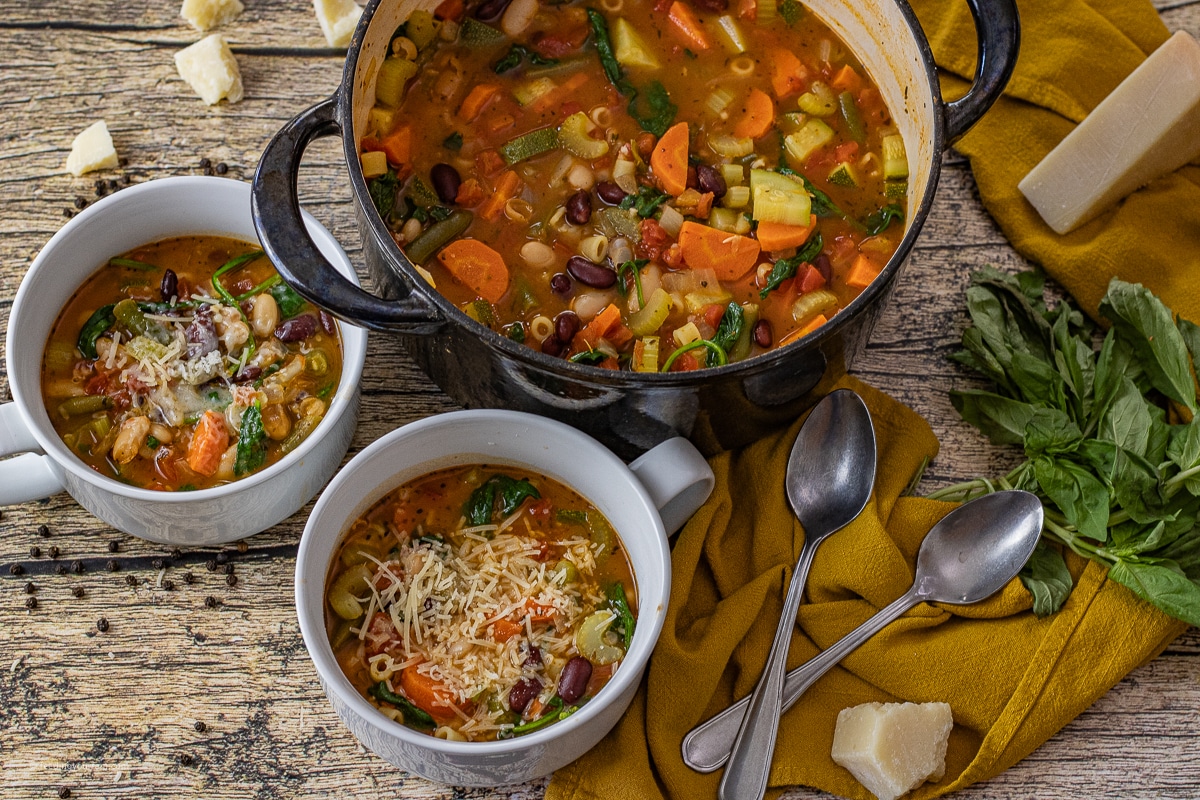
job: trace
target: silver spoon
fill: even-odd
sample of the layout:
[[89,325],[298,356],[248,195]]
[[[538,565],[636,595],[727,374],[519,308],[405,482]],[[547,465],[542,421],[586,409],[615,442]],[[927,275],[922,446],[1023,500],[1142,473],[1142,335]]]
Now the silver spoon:
[[782,707],[786,662],[793,628],[814,554],[822,541],[855,519],[865,507],[874,485],[876,461],[875,435],[869,412],[860,397],[850,390],[837,390],[826,397],[814,408],[801,428],[790,455],[785,480],[786,492],[790,505],[804,528],[805,540],[784,601],[784,607],[762,676],[757,684],[733,746],[730,765],[725,772],[718,792],[722,800],[763,797]]
[[[1023,568],[1038,540],[1043,524],[1043,508],[1035,495],[1022,491],[1007,491],[986,495],[953,510],[929,531],[920,547],[913,586],[903,595],[816,657],[787,674],[781,707],[788,710],[815,681],[865,641],[921,601],[964,605],[984,600],[1004,587]],[[713,772],[726,761],[749,700],[744,698],[690,731],[683,741],[683,760],[699,772]]]

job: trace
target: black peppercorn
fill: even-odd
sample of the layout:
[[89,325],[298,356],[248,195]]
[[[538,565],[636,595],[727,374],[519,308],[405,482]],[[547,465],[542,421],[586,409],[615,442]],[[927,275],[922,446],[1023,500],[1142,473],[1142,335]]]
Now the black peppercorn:
[[69,787],[63,786],[58,791],[58,797],[64,800],[71,797],[71,791]]
[[211,163],[210,159],[206,157],[202,157],[199,162],[199,167],[202,169],[209,167]]
[[96,626],[98,630],[103,633],[109,631],[109,621],[105,618],[102,617],[97,620]]
[[227,551],[219,551],[216,556],[216,562],[222,565],[226,564],[229,560],[229,555]]
[[115,560],[111,559],[106,562],[106,567],[109,572],[114,572],[119,570],[119,563]]
[[151,563],[153,568],[157,570],[163,569],[165,565],[164,560],[160,558],[154,558]]
[[206,176],[213,176],[215,173],[214,169],[210,166],[203,168],[202,172]]
[[110,553],[117,553],[120,548],[119,541],[113,540],[108,543],[107,548]]
[[32,582],[27,582],[24,587],[25,594],[33,594],[36,590],[36,585]]
[[215,168],[217,174],[222,175],[226,174],[228,170],[228,165],[223,162],[219,162]]
[[167,591],[173,591],[175,587],[174,582],[168,579],[163,581],[162,588]]
[[73,596],[80,599],[84,597],[86,591],[81,587],[73,587],[72,592]]
[[183,579],[186,584],[193,584],[195,580],[193,573],[189,572],[184,573]]
[[226,576],[226,584],[231,587],[236,586],[238,580],[236,575],[230,574]]
[[86,197],[80,196],[76,196],[74,200],[74,207],[81,210],[87,206],[89,202]]
[[184,753],[179,755],[179,763],[183,766],[191,766],[193,763],[193,758],[190,754]]
[[84,571],[84,566],[82,560],[76,560],[72,562],[71,569],[75,574],[82,574]]
[[170,557],[174,560],[182,559],[183,555],[181,550],[178,548],[173,548],[170,553]]
[[132,587],[136,587],[139,583],[139,579],[134,575],[131,574],[126,576],[125,580],[128,585]]
[[207,570],[211,572],[215,572],[217,568],[217,563],[215,559],[210,559],[206,561],[206,566]]
[[234,571],[234,564],[226,564],[222,570],[225,575],[232,575]]
[[68,572],[66,565],[60,564],[55,566],[55,573],[58,575],[66,575]]
[[25,604],[25,608],[32,610],[37,608],[38,602],[36,597],[31,596],[26,599]]
[[35,545],[30,547],[30,558],[39,558],[41,555],[41,548]]
[[49,529],[47,525],[41,524],[37,529],[40,536],[45,537],[49,537],[51,534]]
[[205,732],[207,728],[206,724],[202,721],[196,721],[194,724],[195,731],[200,732]]
[[219,602],[216,598],[212,596],[208,596],[205,600],[205,606],[210,609],[218,607]]
[[62,211],[63,217],[70,218],[74,216],[74,212],[69,208],[63,208]]
[[24,574],[25,571],[23,566],[20,564],[13,564],[8,568],[11,575],[18,576]]
[[52,559],[56,559],[60,556],[61,552],[58,546],[54,545],[49,548],[49,557]]

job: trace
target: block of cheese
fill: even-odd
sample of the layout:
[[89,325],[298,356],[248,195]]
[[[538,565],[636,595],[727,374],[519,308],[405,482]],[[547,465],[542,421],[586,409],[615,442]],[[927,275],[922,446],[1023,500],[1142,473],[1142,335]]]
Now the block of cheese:
[[112,139],[105,122],[101,120],[94,123],[73,139],[71,151],[64,167],[76,177],[94,170],[117,167],[119,163]]
[[1200,41],[1180,30],[1156,50],[1107,97],[1020,182],[1018,187],[1053,230],[1062,235],[1090,220],[1138,188],[1200,156]]
[[324,36],[331,47],[344,47],[348,45],[363,9],[351,0],[313,0],[314,10]]
[[181,11],[181,16],[197,29],[203,31],[231,22],[243,12],[244,8],[243,3],[238,0],[183,0]]
[[208,105],[213,105],[225,98],[231,103],[239,102],[243,96],[243,87],[237,62],[221,34],[212,34],[175,54],[175,60],[179,73]]
[[920,703],[869,703],[844,709],[838,715],[832,748],[832,760],[850,771],[859,782],[880,800],[891,800],[915,788],[927,780],[940,780],[944,774],[948,738],[953,725],[951,709],[947,703]]

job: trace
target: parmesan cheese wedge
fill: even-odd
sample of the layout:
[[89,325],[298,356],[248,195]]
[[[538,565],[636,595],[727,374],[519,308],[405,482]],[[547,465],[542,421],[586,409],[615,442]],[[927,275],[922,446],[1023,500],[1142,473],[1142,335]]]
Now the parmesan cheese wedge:
[[314,10],[324,36],[330,46],[340,48],[348,45],[363,9],[351,0],[313,0]]
[[119,163],[112,139],[105,122],[101,120],[94,123],[74,138],[72,148],[65,165],[66,170],[77,176],[94,170],[117,167]]
[[859,782],[880,800],[893,800],[929,780],[940,780],[944,774],[948,738],[953,725],[951,709],[947,703],[897,704],[868,703],[842,710],[838,715],[832,748],[832,760],[850,771]]
[[180,75],[208,105],[213,105],[226,98],[230,103],[239,102],[243,97],[243,86],[237,62],[221,34],[213,34],[174,54],[175,62]]
[[206,31],[212,28],[229,23],[238,17],[244,10],[243,3],[238,0],[183,0],[181,11],[181,16],[194,27],[201,31]]
[[1132,192],[1200,156],[1200,41],[1180,30],[1156,50],[1107,97],[1017,185],[1051,228],[1062,235],[1090,220]]

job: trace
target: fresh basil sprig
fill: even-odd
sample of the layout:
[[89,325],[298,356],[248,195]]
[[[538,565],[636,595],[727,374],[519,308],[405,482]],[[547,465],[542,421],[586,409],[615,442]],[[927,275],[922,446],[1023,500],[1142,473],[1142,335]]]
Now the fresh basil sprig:
[[950,399],[963,417],[998,443],[1021,444],[1027,459],[1003,478],[974,480],[934,492],[932,498],[962,500],[1000,489],[1019,488],[1037,493],[1046,508],[1044,538],[1020,578],[1034,596],[1034,610],[1039,616],[1055,612],[1067,598],[1072,584],[1060,546],[1108,566],[1110,577],[1171,616],[1200,625],[1200,422],[1195,367],[1200,358],[1200,327],[1176,317],[1148,289],[1113,278],[1098,310],[1113,323],[1097,352],[1092,345],[1092,325],[1066,300],[1050,310],[1043,299],[1043,277],[1030,271],[1014,276],[987,268],[973,275],[966,299],[972,323],[963,333],[963,349],[952,357],[995,383],[995,391],[967,390],[953,392]]

